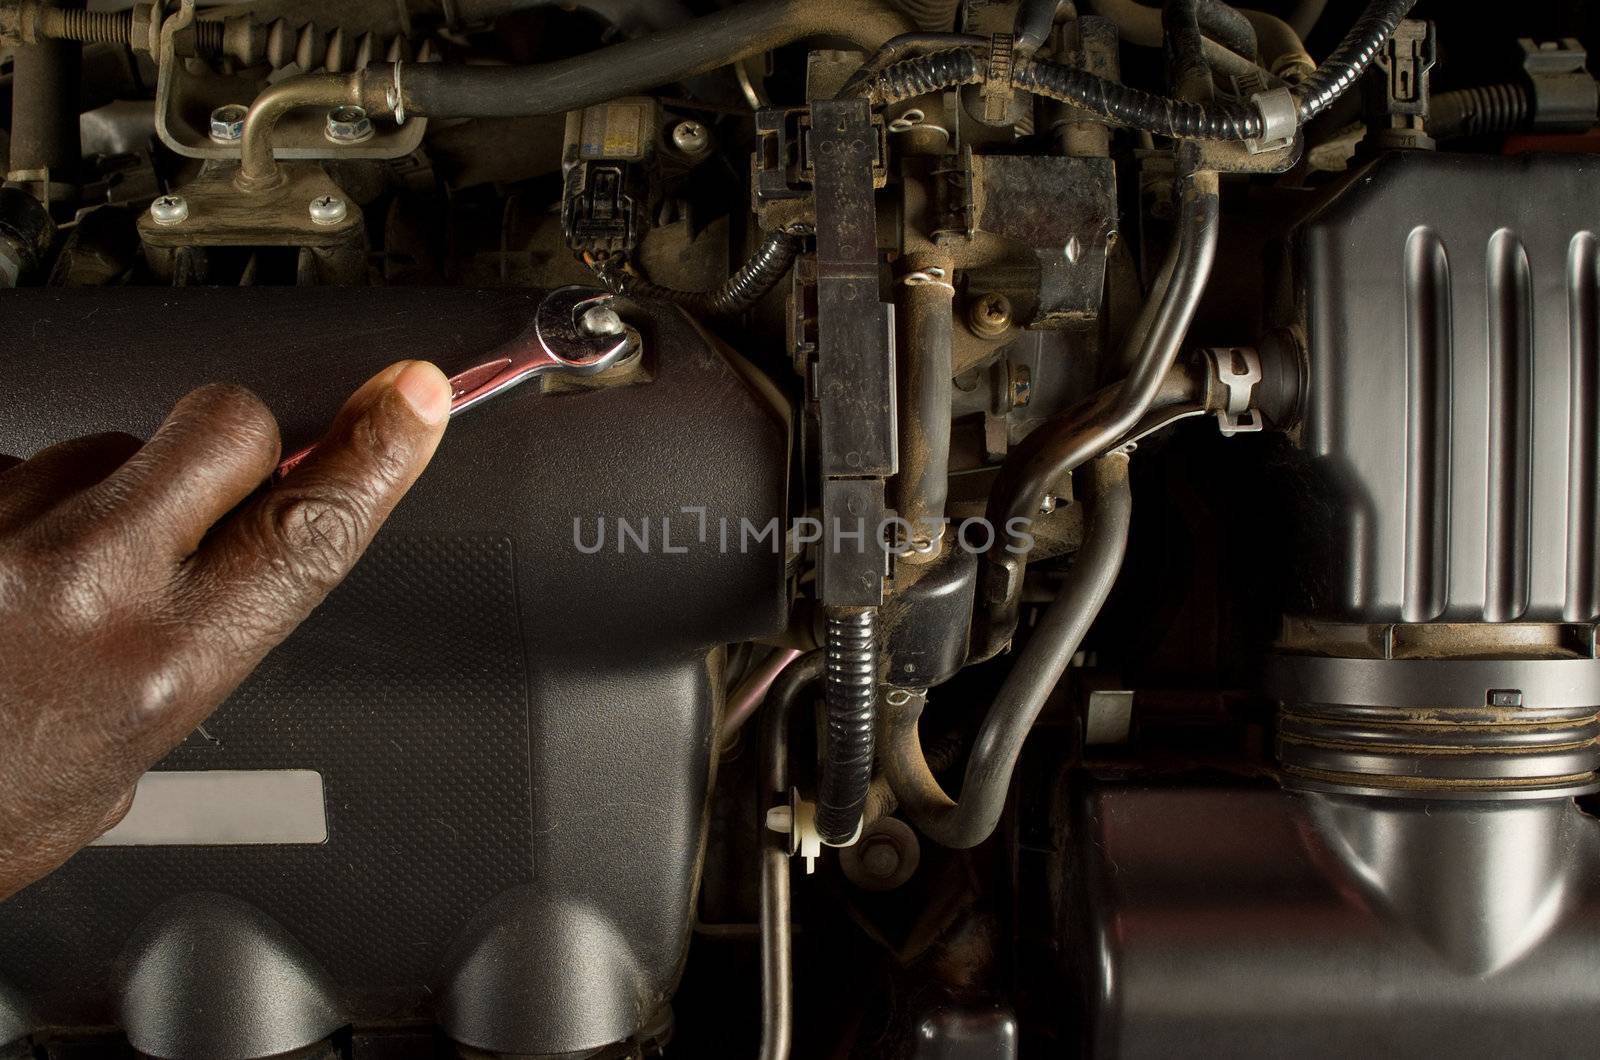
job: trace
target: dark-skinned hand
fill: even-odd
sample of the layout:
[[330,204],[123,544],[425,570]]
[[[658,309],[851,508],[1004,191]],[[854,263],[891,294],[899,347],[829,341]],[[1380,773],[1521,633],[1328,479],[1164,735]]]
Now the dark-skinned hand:
[[0,455],[0,900],[42,877],[123,817],[139,777],[197,727],[351,570],[384,520],[427,465],[445,429],[451,390],[439,370],[424,362],[402,362],[375,376],[347,402],[325,439],[303,463],[264,490],[281,456],[277,425],[265,405],[243,388],[211,385],[185,396],[146,444],[126,435],[93,436],[54,446],[25,461]]

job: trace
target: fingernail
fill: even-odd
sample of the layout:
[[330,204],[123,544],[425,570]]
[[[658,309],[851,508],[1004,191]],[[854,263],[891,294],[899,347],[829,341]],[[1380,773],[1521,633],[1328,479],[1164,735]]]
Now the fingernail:
[[420,419],[428,425],[435,425],[444,421],[449,415],[451,400],[451,391],[448,381],[441,371],[431,363],[418,361],[409,363],[395,380],[393,386]]

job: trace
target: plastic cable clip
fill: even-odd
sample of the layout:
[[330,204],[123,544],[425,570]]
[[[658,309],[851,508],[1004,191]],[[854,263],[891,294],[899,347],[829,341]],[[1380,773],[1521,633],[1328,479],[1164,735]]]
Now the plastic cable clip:
[[1299,128],[1299,109],[1291,89],[1285,87],[1257,93],[1249,97],[1263,120],[1261,137],[1245,141],[1250,154],[1258,154],[1281,149],[1292,145]]

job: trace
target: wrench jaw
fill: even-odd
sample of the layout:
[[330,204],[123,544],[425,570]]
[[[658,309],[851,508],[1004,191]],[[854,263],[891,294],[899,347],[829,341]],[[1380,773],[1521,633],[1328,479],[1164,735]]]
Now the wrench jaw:
[[638,332],[623,322],[613,307],[615,297],[610,291],[580,286],[568,286],[552,291],[542,301],[535,316],[535,336],[553,363],[549,369],[574,374],[593,374],[607,369],[637,349],[640,341]]

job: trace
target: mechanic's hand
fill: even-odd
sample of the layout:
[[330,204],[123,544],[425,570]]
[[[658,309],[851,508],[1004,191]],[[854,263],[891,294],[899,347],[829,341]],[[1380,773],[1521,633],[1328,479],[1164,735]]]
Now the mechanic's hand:
[[0,900],[50,871],[125,815],[137,779],[200,724],[350,571],[386,517],[428,463],[445,429],[451,389],[437,367],[406,361],[380,373],[352,396],[315,452],[279,482],[257,494],[281,458],[276,421],[258,399],[239,387],[211,386],[185,396],[147,444],[125,435],[102,435],[59,444],[24,462],[0,455]]

